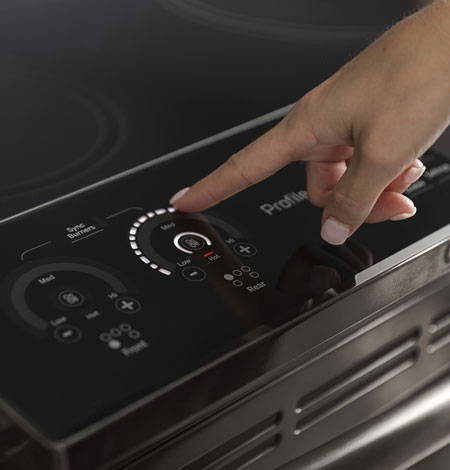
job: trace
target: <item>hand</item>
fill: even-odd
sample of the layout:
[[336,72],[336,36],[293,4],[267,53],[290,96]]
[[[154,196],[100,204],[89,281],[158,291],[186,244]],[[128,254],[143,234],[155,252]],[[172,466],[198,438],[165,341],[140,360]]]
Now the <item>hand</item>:
[[449,124],[450,110],[450,6],[446,0],[441,0],[398,23],[334,75],[300,99],[289,114],[270,131],[231,157],[217,169],[188,189],[180,191],[170,201],[177,209],[186,212],[203,210],[266,178],[292,161],[307,160],[308,191],[311,202],[323,208],[322,236],[328,243],[341,244],[364,222],[380,222],[386,220],[400,220],[413,216],[417,210],[412,201],[401,193],[426,170],[418,159],[434,142]]

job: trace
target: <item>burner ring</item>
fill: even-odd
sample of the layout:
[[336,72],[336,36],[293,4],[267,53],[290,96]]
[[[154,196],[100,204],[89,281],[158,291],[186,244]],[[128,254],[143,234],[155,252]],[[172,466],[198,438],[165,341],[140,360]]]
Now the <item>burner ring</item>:
[[90,94],[73,86],[57,82],[54,78],[7,75],[0,78],[0,89],[3,93],[0,115],[1,126],[0,137],[2,168],[0,179],[0,196],[7,197],[45,187],[60,184],[62,180],[69,180],[84,171],[90,170],[102,164],[113,155],[122,144],[124,139],[124,120],[114,104],[99,96]]

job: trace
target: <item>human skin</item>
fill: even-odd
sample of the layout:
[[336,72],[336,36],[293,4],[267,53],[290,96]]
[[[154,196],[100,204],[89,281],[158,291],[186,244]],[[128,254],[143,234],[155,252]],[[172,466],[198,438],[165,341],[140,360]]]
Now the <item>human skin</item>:
[[281,168],[294,161],[307,161],[307,189],[312,203],[323,208],[321,236],[324,240],[332,244],[340,245],[365,222],[399,221],[411,217],[417,212],[414,203],[402,193],[423,174],[425,169],[419,158],[450,124],[450,0],[437,0],[429,6],[399,22],[327,80],[302,97],[284,119],[268,132],[228,159],[225,163],[189,188],[183,189],[172,197],[171,202],[178,210],[188,212],[204,210],[242,190],[269,177]]

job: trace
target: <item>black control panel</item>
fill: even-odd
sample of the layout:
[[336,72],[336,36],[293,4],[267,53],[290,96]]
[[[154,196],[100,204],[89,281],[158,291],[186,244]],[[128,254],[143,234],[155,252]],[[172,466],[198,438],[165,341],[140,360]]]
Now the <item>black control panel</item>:
[[431,151],[423,158],[428,169],[423,178],[408,190],[419,210],[414,220],[363,227],[343,248],[324,245],[319,238],[321,212],[310,204],[305,190],[304,167],[296,163],[262,183],[202,214],[181,214],[166,204],[171,194],[199,178],[265,129],[255,129],[188,154],[152,165],[0,224],[1,255],[1,309],[0,316],[1,398],[43,434],[59,440],[140,399],[199,372],[214,361],[262,337],[276,327],[299,317],[316,305],[336,296],[353,285],[355,274],[449,223],[450,215],[430,209],[450,196],[450,160]]

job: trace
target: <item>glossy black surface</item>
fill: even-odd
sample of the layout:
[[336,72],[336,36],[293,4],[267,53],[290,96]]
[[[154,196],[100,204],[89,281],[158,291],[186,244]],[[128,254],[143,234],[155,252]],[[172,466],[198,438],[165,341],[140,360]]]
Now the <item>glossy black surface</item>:
[[[330,74],[381,29],[398,17],[403,9],[410,10],[412,2],[374,2],[370,8],[358,2],[347,2],[337,10],[332,2],[314,2],[310,1],[212,2],[137,0],[125,4],[120,0],[97,1],[85,6],[74,0],[4,0],[0,6],[0,51],[2,58],[2,74],[0,78],[1,123],[0,160],[3,170],[0,176],[0,217],[22,210],[183,146],[292,102]],[[228,10],[244,16],[244,23],[227,25]],[[215,8],[213,17],[203,18],[205,4]],[[270,20],[253,30],[254,18],[258,16]],[[297,23],[320,27],[298,31]],[[370,28],[352,29],[370,22]],[[347,26],[334,32],[334,24]],[[291,26],[284,23],[288,16]]]
[[[262,131],[258,130],[196,153],[193,158],[168,164],[0,226],[2,291],[0,322],[1,386],[2,405],[20,426],[19,432],[8,419],[0,423],[0,468],[11,470],[60,468],[62,460],[75,469],[118,467],[118,460],[133,460],[148,445],[189,427],[258,387],[278,368],[289,369],[305,351],[316,350],[319,343],[364,320],[364,307],[377,307],[430,280],[442,257],[414,272],[410,280],[394,276],[391,284],[365,292],[361,301],[325,311],[285,334],[265,339],[293,317],[306,319],[308,310],[352,286],[353,274],[449,222],[445,212],[433,209],[449,196],[447,159],[427,156],[428,174],[411,190],[420,214],[412,221],[365,228],[342,250],[323,246],[318,239],[320,213],[304,201],[303,169],[298,165],[207,214],[195,228],[206,232],[222,254],[182,256],[172,243],[164,244],[180,228],[191,230],[193,221],[178,219],[174,227],[151,232],[152,251],[144,236],[145,255],[161,254],[176,269],[169,277],[146,266],[130,248],[129,227],[143,213],[163,206],[174,191],[198,178]],[[101,1],[86,5],[70,0],[7,0],[0,5],[1,96],[0,217],[14,213],[294,101],[334,71],[381,30],[417,6],[417,1],[380,2],[332,1],[203,1],[199,0]],[[243,408],[228,431],[243,427],[286,401],[286,394],[311,383],[309,374],[277,396],[269,395],[259,410],[257,401],[252,401],[253,413]],[[426,366],[381,393],[385,397],[413,387],[446,360],[444,349]],[[353,427],[356,414],[353,409],[302,442],[302,448],[312,448],[346,423]],[[204,434],[177,457],[184,463],[189,453],[211,452],[218,434],[203,426]],[[395,328],[371,337],[351,350],[345,365],[395,332]],[[32,425],[31,435],[54,440],[69,437],[67,452],[52,441],[41,447],[22,431]],[[222,276],[249,264],[254,271],[241,271],[246,285],[233,287]],[[164,458],[150,455],[151,467],[167,470],[176,452],[171,447]],[[359,408],[362,415],[387,403],[380,397]],[[257,248],[254,257],[238,256],[239,243]],[[277,456],[277,464],[264,463],[271,470],[283,460],[301,451],[296,448]],[[219,220],[239,233],[232,243],[226,229],[213,223]],[[211,361],[239,348],[241,352],[211,366]],[[177,262],[191,261],[185,267],[195,280],[188,281]],[[263,281],[268,285],[251,293],[243,288]],[[200,240],[188,236],[179,242],[191,246]],[[434,300],[426,310],[427,314],[440,303]],[[318,368],[312,375],[328,375]]]
[[164,8],[186,19],[210,28],[244,36],[253,36],[270,40],[296,43],[303,52],[307,45],[314,47],[320,45],[343,50],[344,45],[350,46],[375,34],[385,26],[390,25],[429,2],[417,0],[405,0],[393,2],[383,1],[363,3],[352,0],[337,3],[329,0],[275,1],[260,2],[254,1],[245,2],[217,0],[213,1],[193,0],[157,0]]
[[319,239],[320,211],[309,204],[304,189],[304,168],[298,164],[283,170],[273,178],[227,201],[203,215],[174,214],[167,211],[167,197],[178,188],[185,186],[216,165],[234,150],[264,130],[256,129],[195,152],[149,168],[4,224],[0,228],[0,237],[7,248],[2,253],[2,310],[0,334],[0,356],[6,358],[14,351],[14,361],[2,362],[1,396],[47,436],[62,438],[127,405],[201,369],[222,355],[253,341],[351,285],[355,273],[397,251],[447,223],[448,214],[429,210],[436,201],[448,198],[450,166],[445,157],[430,154],[426,158],[428,170],[423,179],[412,187],[411,194],[415,199],[420,214],[410,222],[364,227],[354,242],[345,248],[322,247]]
[[338,4],[332,0],[302,0],[298,1],[286,0],[267,2],[261,2],[257,0],[242,2],[235,0],[214,0],[206,2],[188,0],[186,4],[198,5],[202,4],[220,8],[224,11],[232,12],[250,17],[269,19],[273,21],[285,21],[299,25],[328,26],[361,27],[379,26],[384,24],[389,17],[393,21],[402,18],[406,11],[414,11],[422,2],[415,0],[398,0],[394,2],[386,0],[362,3],[355,0],[342,0]]

